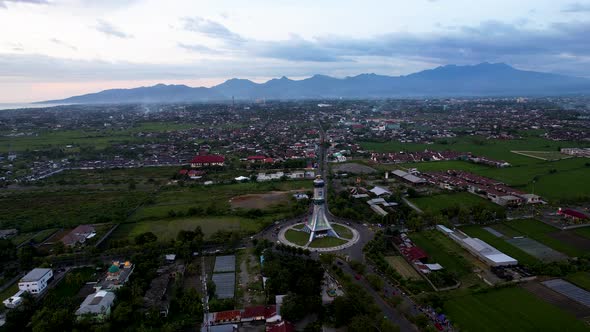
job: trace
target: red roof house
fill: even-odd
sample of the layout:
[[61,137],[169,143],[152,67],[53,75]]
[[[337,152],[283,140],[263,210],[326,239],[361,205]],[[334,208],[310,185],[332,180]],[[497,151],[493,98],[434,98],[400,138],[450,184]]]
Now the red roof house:
[[224,166],[225,158],[224,156],[220,155],[198,155],[191,160],[191,167],[196,168],[200,167],[217,166]]
[[583,220],[588,219],[590,219],[590,217],[582,212],[571,209],[565,208],[567,209],[562,209],[560,208],[558,212],[558,214],[560,214],[566,217],[570,217],[570,218]]
[[294,332],[295,330],[294,325],[288,322],[284,321],[282,321],[282,322],[274,324],[267,324],[266,327],[266,332]]

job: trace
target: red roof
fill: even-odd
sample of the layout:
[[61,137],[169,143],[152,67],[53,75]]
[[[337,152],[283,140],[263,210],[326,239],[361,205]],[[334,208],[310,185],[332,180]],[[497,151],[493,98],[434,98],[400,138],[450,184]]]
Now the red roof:
[[561,213],[566,215],[569,216],[581,219],[589,219],[590,217],[583,213],[575,210],[569,209],[563,209],[562,208]]
[[427,255],[421,248],[417,247],[413,247],[408,250],[407,255],[410,259],[411,260],[419,260],[424,259],[428,257]]
[[208,164],[213,163],[224,163],[225,159],[224,156],[218,155],[201,155],[194,157],[191,161],[191,163],[204,163]]
[[254,156],[248,156],[247,159],[250,160],[263,160],[267,157],[260,155],[256,155]]
[[183,169],[179,171],[179,174],[181,175],[185,175],[189,172],[187,171],[189,170]]
[[241,312],[238,310],[233,310],[229,311],[224,311],[215,313],[215,316],[214,321],[218,322],[223,321],[230,321],[239,320],[241,316]]
[[294,327],[291,323],[284,321],[281,322],[276,324],[267,324],[266,327],[266,332],[291,332],[296,331]]

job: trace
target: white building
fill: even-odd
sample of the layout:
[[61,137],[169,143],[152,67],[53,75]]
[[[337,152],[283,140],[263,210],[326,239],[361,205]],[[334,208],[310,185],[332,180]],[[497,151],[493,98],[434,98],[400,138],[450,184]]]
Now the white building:
[[46,289],[48,285],[48,281],[53,277],[53,273],[51,269],[45,268],[35,268],[26,275],[20,280],[18,285],[20,290],[29,292],[35,295],[41,293]]

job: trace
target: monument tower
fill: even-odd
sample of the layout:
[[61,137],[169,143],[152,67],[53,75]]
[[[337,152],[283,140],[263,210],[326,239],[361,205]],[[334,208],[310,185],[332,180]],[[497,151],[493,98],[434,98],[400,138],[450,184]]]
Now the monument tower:
[[310,234],[308,243],[317,238],[328,236],[339,237],[330,224],[326,214],[325,201],[325,184],[323,179],[319,176],[317,176],[313,183],[314,185],[313,208],[313,212],[310,219],[306,224],[304,230]]

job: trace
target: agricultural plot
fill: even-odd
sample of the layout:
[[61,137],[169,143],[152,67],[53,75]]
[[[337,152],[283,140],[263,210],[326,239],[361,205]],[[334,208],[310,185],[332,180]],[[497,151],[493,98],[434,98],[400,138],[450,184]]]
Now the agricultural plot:
[[486,208],[498,210],[503,210],[503,208],[485,199],[467,192],[459,192],[457,193],[442,194],[426,197],[412,198],[411,201],[424,211],[431,210],[436,212],[448,208],[458,206],[468,210],[480,206],[485,206]]
[[556,291],[537,281],[533,281],[522,284],[522,288],[527,290],[541,300],[557,307],[569,313],[582,320],[584,320],[590,317],[590,308]]
[[536,241],[529,238],[514,238],[510,239],[505,240],[511,244],[532,256],[536,257],[538,259],[546,262],[561,261],[567,259],[567,256],[544,245]]
[[403,257],[399,256],[386,256],[385,259],[391,267],[395,269],[401,276],[407,279],[413,279],[417,280],[422,278],[415,269],[410,266]]
[[285,192],[269,192],[271,193],[259,194],[250,194],[238,196],[234,197],[230,199],[231,209],[237,209],[239,208],[244,209],[264,209],[274,205],[283,204],[288,203],[290,198],[289,193]]
[[558,151],[510,151],[516,154],[525,156],[541,160],[547,161],[551,161],[571,158],[573,157],[562,153]]
[[580,288],[564,280],[560,279],[555,279],[542,282],[546,286],[557,292],[562,294],[569,298],[586,306],[586,307],[590,308],[590,292]]
[[501,288],[484,293],[472,294],[452,298],[444,303],[444,310],[462,331],[476,332],[513,331],[587,331],[586,326],[573,315],[539,299],[522,288]]
[[418,233],[413,233],[409,234],[412,241],[418,246],[427,252],[429,256],[429,261],[438,263],[443,266],[447,270],[456,274],[460,277],[467,275],[472,271],[473,264],[464,257],[463,253],[467,254],[464,250],[451,240],[447,238],[442,234],[437,231],[425,231]]
[[580,235],[577,233],[570,230],[564,231],[558,231],[553,233],[549,233],[548,236],[561,242],[570,245],[578,250],[583,253],[590,253],[590,239]]
[[558,232],[553,227],[536,220],[530,219],[526,219],[524,220],[515,220],[505,224],[518,231],[523,235],[533,239],[561,252],[573,257],[586,254],[587,252],[569,243],[560,241],[549,235]]
[[590,227],[585,227],[581,228],[577,228],[574,230],[573,231],[575,234],[585,238],[590,239]]

